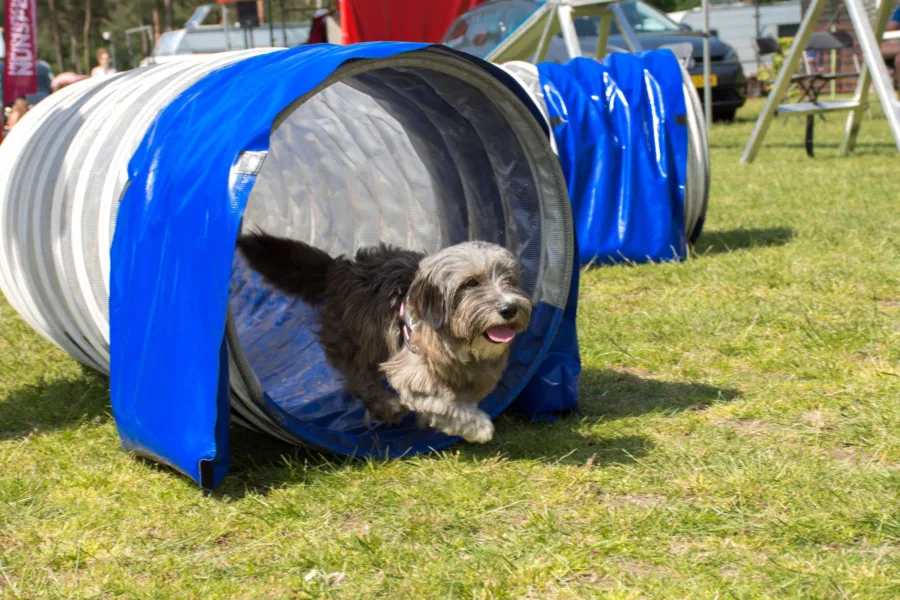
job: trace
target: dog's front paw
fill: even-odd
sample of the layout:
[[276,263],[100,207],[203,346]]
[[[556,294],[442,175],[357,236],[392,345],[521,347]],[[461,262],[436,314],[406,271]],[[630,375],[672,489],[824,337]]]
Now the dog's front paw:
[[386,395],[381,397],[370,397],[365,401],[366,409],[366,420],[367,424],[373,424],[379,422],[394,424],[400,423],[409,412],[408,408],[401,404],[399,397],[391,395]]
[[467,425],[462,428],[461,436],[467,441],[473,443],[479,443],[483,444],[492,440],[494,434],[495,428],[487,413],[480,413],[477,417],[471,420]]

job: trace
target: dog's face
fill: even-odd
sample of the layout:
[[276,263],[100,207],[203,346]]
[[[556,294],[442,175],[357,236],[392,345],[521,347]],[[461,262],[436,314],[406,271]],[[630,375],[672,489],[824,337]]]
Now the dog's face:
[[410,303],[421,318],[440,334],[448,334],[465,344],[476,359],[498,358],[508,352],[510,342],[529,325],[532,308],[531,300],[519,287],[519,267],[513,255],[503,247],[485,242],[467,242],[450,247],[423,259],[410,291]]

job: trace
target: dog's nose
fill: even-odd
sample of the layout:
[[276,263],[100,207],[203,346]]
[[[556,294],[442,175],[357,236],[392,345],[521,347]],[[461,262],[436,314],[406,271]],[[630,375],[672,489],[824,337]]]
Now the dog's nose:
[[517,315],[518,311],[518,307],[514,304],[505,304],[500,307],[499,313],[504,319],[509,320],[513,318]]

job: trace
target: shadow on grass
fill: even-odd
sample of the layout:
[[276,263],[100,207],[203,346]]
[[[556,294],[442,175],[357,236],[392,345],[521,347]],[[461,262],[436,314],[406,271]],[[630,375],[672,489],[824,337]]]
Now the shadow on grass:
[[687,382],[667,382],[646,378],[624,370],[596,370],[588,369],[582,374],[580,408],[584,418],[609,421],[633,417],[650,413],[671,414],[704,409],[714,404],[733,401],[741,395],[740,391],[732,388],[722,388],[706,384]]
[[[590,459],[595,466],[627,464],[647,454],[654,447],[649,437],[632,434],[597,434],[591,430],[596,425],[650,413],[668,414],[700,409],[715,403],[733,400],[740,392],[702,384],[661,382],[624,371],[597,371],[588,369],[582,374],[580,411],[560,418],[551,423],[532,423],[511,413],[499,419],[496,440],[484,446],[462,444],[450,450],[472,460],[500,455],[510,460],[524,460],[566,464],[583,464]],[[367,468],[367,462],[343,456],[325,456],[307,448],[282,443],[270,437],[235,427],[231,430],[232,467],[228,476],[212,497],[240,498],[248,494],[264,494],[281,487],[303,484],[318,473],[346,468]],[[31,432],[72,428],[84,423],[111,418],[108,379],[85,368],[79,378],[24,387],[9,394],[0,404],[0,440],[24,437]],[[147,461],[153,468],[170,469]]]
[[[813,161],[847,159],[838,153],[841,143],[828,141],[816,141],[814,145],[815,157],[811,158],[807,157],[805,150],[804,132],[798,128],[797,142],[765,141],[761,147],[759,156],[763,156],[766,150],[796,150],[799,154],[797,158]],[[896,145],[892,143],[872,141],[860,141],[856,146],[850,156],[884,155],[888,152],[896,152]],[[710,149],[729,150],[744,150],[746,146],[746,140],[730,141],[721,140],[709,142]],[[825,152],[820,155],[818,151]]]
[[83,366],[81,375],[77,378],[46,382],[25,386],[9,393],[0,403],[0,440],[23,437],[35,431],[44,431],[71,428],[83,423],[99,419],[104,421],[111,418],[108,378]]
[[773,227],[771,228],[740,228],[722,231],[704,231],[693,247],[692,253],[700,256],[721,254],[749,248],[783,246],[788,244],[794,238],[794,233],[791,228],[783,227]]
[[[735,400],[740,391],[702,384],[662,382],[619,370],[588,370],[582,374],[580,411],[563,416],[551,423],[532,423],[514,414],[503,415],[497,422],[497,434],[493,442],[484,446],[461,444],[449,450],[459,450],[461,457],[473,460],[501,455],[512,461],[523,460],[562,464],[584,465],[589,459],[595,467],[634,462],[652,450],[654,444],[648,437],[634,434],[600,435],[593,432],[591,426],[650,413],[670,414],[701,409],[716,403]],[[323,456],[279,442],[271,438],[236,428],[232,432],[232,470],[217,492],[216,496],[241,497],[249,493],[265,494],[282,486],[304,483],[309,473],[336,468],[366,468],[366,462],[338,456]]]

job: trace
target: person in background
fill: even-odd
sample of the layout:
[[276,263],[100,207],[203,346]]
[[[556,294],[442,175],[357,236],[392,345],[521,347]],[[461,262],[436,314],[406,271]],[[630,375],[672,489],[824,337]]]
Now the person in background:
[[112,66],[109,52],[103,48],[97,50],[97,56],[98,66],[92,69],[91,73],[91,77],[107,77],[113,75],[118,71]]
[[76,73],[67,71],[59,74],[51,82],[51,92],[54,93],[67,86],[87,78],[89,76],[76,74]]
[[328,38],[326,18],[331,15],[331,11],[327,9],[318,9],[314,15],[310,27],[310,32],[306,44],[311,44],[328,43]]
[[21,96],[17,98],[12,106],[7,119],[6,126],[6,130],[10,131],[27,112],[30,108],[28,100],[25,96]]

